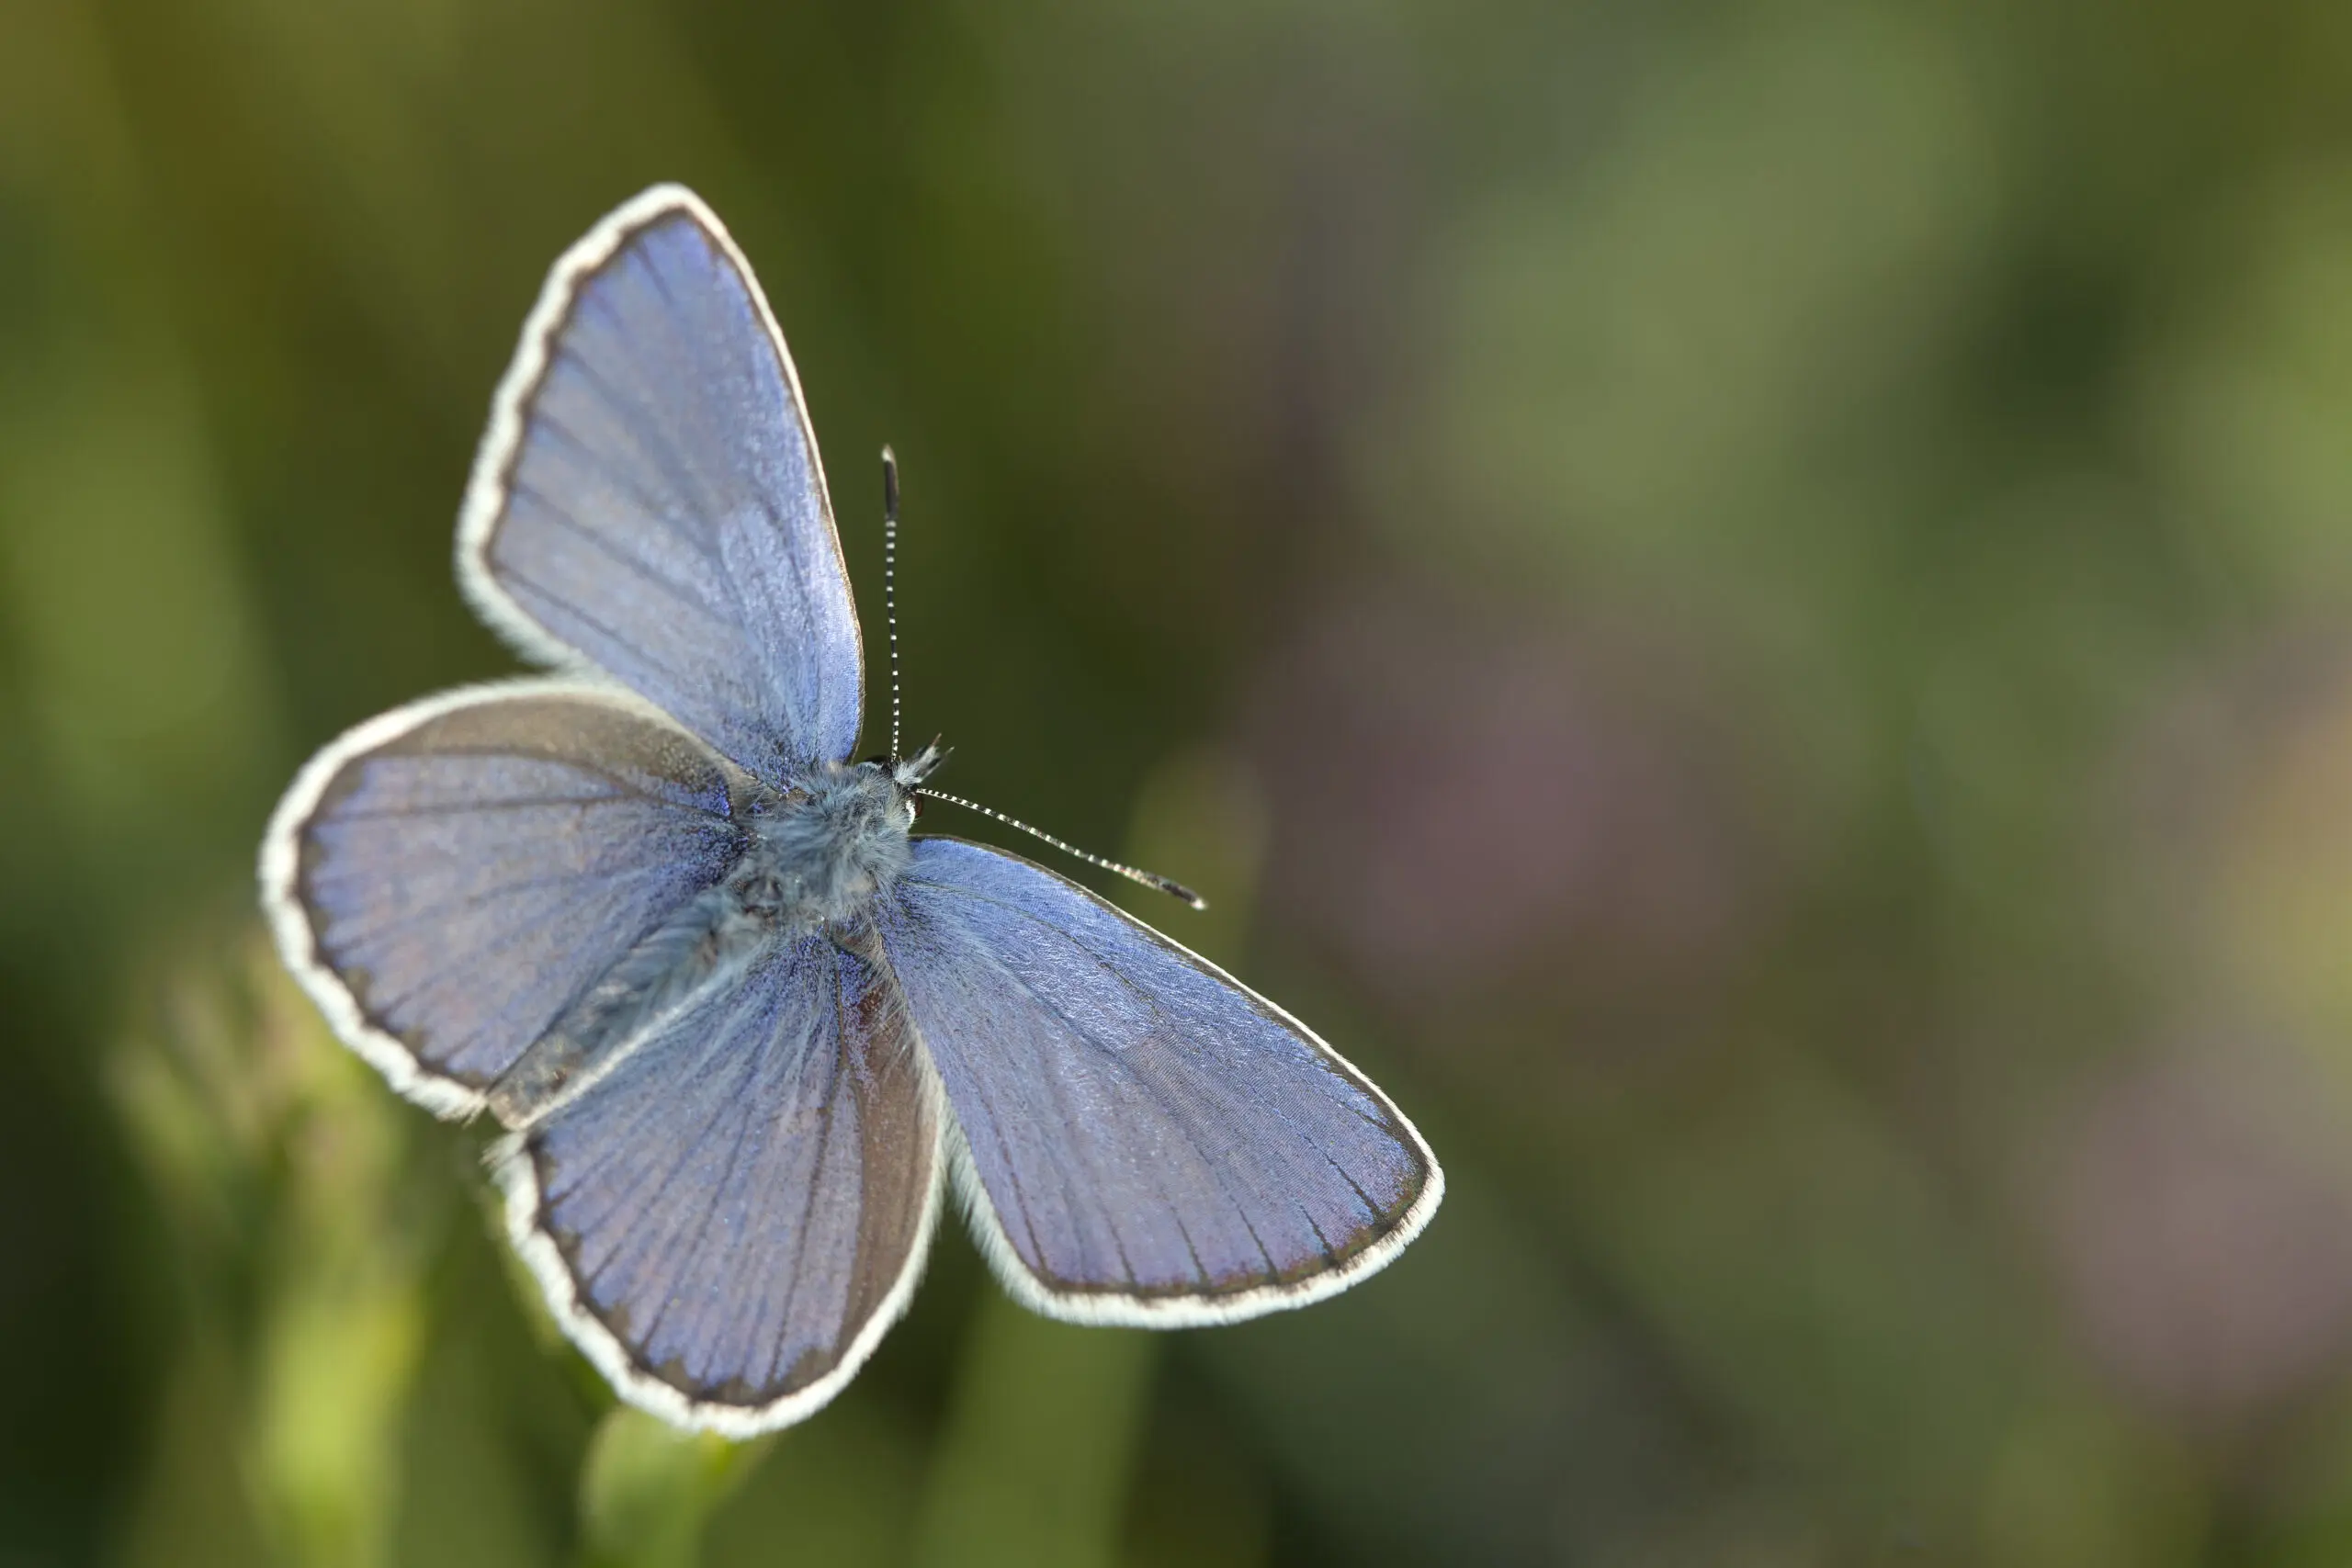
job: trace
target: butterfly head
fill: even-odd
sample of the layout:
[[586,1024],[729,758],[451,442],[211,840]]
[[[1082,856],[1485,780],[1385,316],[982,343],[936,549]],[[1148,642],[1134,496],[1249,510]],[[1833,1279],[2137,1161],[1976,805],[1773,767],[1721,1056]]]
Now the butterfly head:
[[945,761],[952,750],[942,746],[938,739],[934,739],[911,756],[888,760],[884,763],[889,771],[894,783],[911,797],[919,786]]

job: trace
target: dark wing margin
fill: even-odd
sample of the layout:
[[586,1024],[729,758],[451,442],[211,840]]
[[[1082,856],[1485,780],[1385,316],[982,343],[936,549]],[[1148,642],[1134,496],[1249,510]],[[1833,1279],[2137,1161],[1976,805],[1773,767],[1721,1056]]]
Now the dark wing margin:
[[815,761],[850,757],[863,719],[863,660],[856,614],[807,408],[786,345],[749,265],[716,216],[689,190],[667,185],[647,190],[604,219],[554,265],[497,392],[460,514],[457,546],[458,584],[483,617],[527,657],[561,667],[595,666],[655,704],[746,769],[773,784]]
[[545,678],[458,690],[380,715],[330,743],[303,768],[277,808],[264,839],[259,869],[262,900],[283,959],[344,1041],[407,1097],[447,1117],[480,1110],[483,1089],[530,1044],[568,1001],[674,908],[722,877],[738,850],[730,769],[707,746],[624,692]]
[[1085,1323],[1178,1326],[1231,1322],[1324,1298],[1385,1265],[1425,1226],[1442,1197],[1443,1174],[1418,1131],[1374,1084],[1294,1019],[1204,961],[1071,883],[1014,856],[959,840],[925,837],[877,917],[885,945],[952,1112],[951,1157],[981,1247],[1011,1294],[1044,1314]]
[[741,1438],[805,1419],[843,1387],[907,1306],[927,1252],[943,1185],[942,1111],[884,963],[809,936],[791,942],[680,1013],[591,1086],[499,1146],[496,1159],[512,1237],[570,1337],[628,1401],[674,1424]]

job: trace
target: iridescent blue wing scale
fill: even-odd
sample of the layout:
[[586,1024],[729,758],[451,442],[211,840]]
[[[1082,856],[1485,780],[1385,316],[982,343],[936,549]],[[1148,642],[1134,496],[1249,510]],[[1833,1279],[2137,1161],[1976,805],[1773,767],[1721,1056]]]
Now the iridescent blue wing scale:
[[825,1402],[851,1377],[910,1296],[934,1220],[942,1159],[938,1110],[885,967],[817,935],[788,942],[677,1013],[612,1068],[504,1144],[498,1160],[512,1235],[572,1338],[633,1401],[679,1423],[743,1436],[797,1420]]
[[885,946],[952,1111],[966,1198],[984,1249],[1013,1295],[1043,1313],[1079,1321],[1166,1325],[1231,1321],[1329,1295],[1388,1260],[1426,1224],[1442,1194],[1442,1172],[1418,1133],[1377,1088],[1298,1023],[1205,962],[1062,878],[1003,852],[948,839],[925,838],[877,917]]
[[283,955],[341,1034],[403,1093],[445,1115],[479,1110],[483,1089],[516,1059],[571,998],[674,908],[722,877],[741,848],[732,790],[741,777],[700,741],[620,693],[554,680],[447,693],[377,717],[336,740],[307,766],[279,807],[264,842],[263,897]]
[[864,705],[862,654],[854,605],[797,373],[755,279],[718,219],[689,191],[659,186],[616,210],[556,264],[499,390],[459,520],[459,583],[486,618],[529,657],[561,665],[591,664],[646,697],[753,774],[776,784],[819,761],[847,759],[855,747]]

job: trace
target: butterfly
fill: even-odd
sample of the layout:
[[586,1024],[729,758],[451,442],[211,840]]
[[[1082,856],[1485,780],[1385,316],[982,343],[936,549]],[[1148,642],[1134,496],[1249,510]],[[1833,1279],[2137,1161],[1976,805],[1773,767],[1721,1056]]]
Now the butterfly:
[[1444,1177],[1420,1134],[1373,1083],[1281,1008],[1068,879],[993,847],[912,831],[939,749],[854,761],[865,703],[860,626],[797,371],[752,269],[716,216],[689,190],[665,185],[623,204],[557,261],[497,393],[459,516],[457,578],[481,616],[545,673],[444,693],[379,716],[334,740],[300,771],[269,823],[259,863],[263,902],[283,959],[343,1040],[406,1097],[446,1117],[492,1116],[505,1131],[492,1156],[512,1236],[565,1332],[625,1399],[678,1425],[741,1437],[801,1420],[843,1388],[909,1302],[951,1179],[993,1273],[1021,1303],[1074,1323],[1164,1326],[1223,1324],[1328,1297],[1393,1259],[1435,1213]]

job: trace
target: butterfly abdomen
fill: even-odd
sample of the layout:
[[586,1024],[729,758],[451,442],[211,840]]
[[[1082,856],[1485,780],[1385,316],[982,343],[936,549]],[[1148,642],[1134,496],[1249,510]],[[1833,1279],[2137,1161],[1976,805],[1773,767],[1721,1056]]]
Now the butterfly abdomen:
[[487,1092],[488,1107],[508,1127],[524,1127],[580,1093],[650,1032],[714,987],[730,984],[781,942],[856,919],[910,862],[910,797],[887,770],[870,763],[823,767],[791,791],[754,802],[740,855],[724,879],[691,898],[642,938],[569,1005]]
[[571,1003],[487,1090],[486,1106],[509,1128],[525,1127],[584,1090],[656,1028],[713,987],[732,983],[773,945],[780,922],[748,906],[733,877],[688,899],[620,957]]

